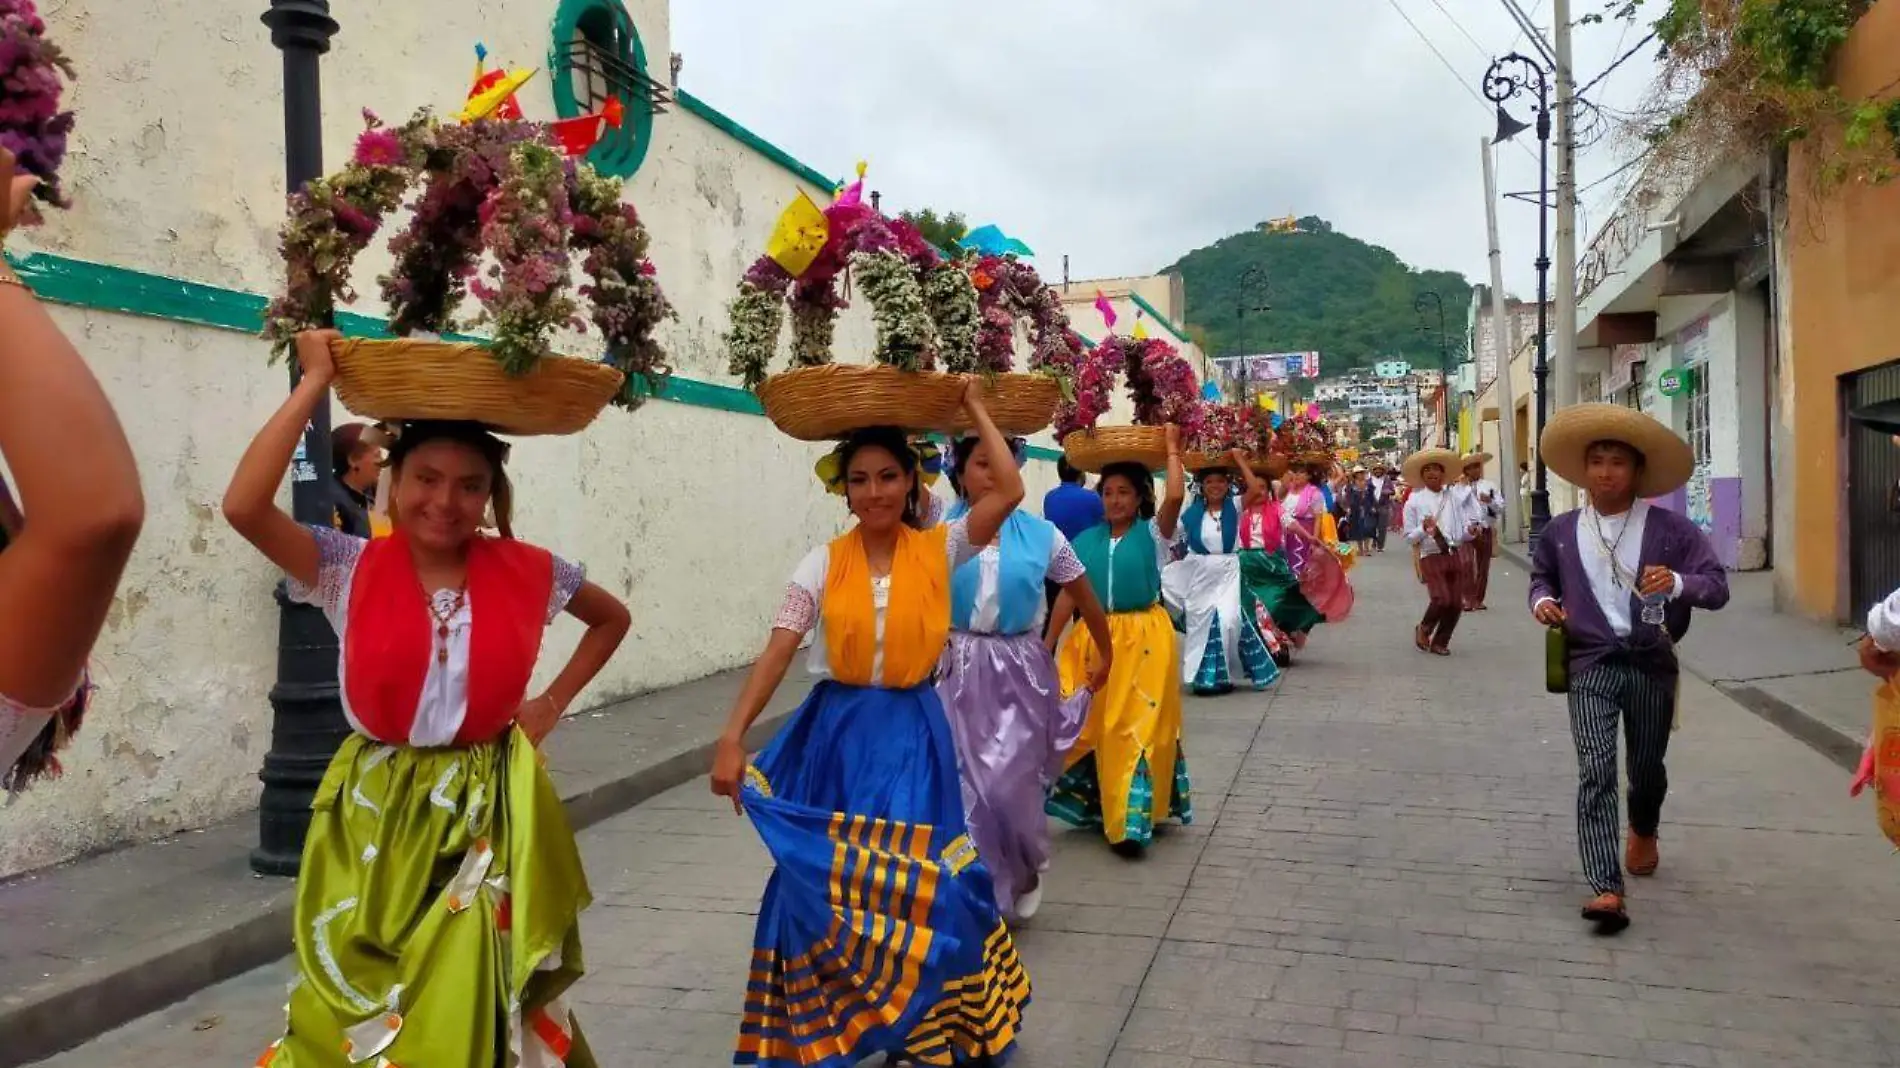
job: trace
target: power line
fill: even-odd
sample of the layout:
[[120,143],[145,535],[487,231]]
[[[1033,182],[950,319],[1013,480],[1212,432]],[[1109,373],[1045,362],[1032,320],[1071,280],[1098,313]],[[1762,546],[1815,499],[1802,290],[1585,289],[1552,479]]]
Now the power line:
[[[1471,96],[1487,114],[1494,114],[1494,105],[1477,92],[1415,21],[1395,0],[1387,0],[1388,5],[1403,19],[1422,43],[1426,46],[1469,96]],[[1513,141],[1529,155],[1531,150],[1517,142]]]
[[1432,0],[1432,2],[1479,54],[1484,59],[1488,62],[1493,56],[1466,28],[1450,10],[1442,0]]
[[1587,84],[1577,91],[1576,95],[1581,96],[1595,87],[1632,57],[1656,40],[1657,34],[1652,31],[1634,46],[1620,56]]

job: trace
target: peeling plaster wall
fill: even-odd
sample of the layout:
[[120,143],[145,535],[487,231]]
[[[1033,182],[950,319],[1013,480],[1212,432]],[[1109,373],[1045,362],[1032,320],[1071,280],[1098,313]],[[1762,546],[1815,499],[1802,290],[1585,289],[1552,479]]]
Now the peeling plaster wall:
[[[276,634],[273,569],[221,522],[217,502],[243,447],[284,395],[285,375],[247,333],[71,306],[53,312],[102,378],[137,449],[149,507],[146,527],[96,654],[98,697],[58,781],[0,809],[0,876],[223,819],[254,805],[260,761],[268,748]],[[591,577],[632,605],[634,632],[576,708],[584,708],[744,664],[758,651],[789,571],[808,547],[842,530],[846,511],[810,475],[822,447],[789,441],[758,416],[657,401],[631,416],[610,410],[582,437],[519,442],[513,459],[521,535],[588,565]],[[283,176],[279,59],[258,19],[261,0],[71,0],[46,14],[82,72],[71,101],[81,116],[68,174],[79,207],[13,244],[15,252],[43,251],[260,294],[275,290]],[[662,336],[681,377],[729,384],[721,340],[727,299],[793,191],[828,194],[684,106],[657,117],[652,151],[627,190],[650,226],[661,279],[680,314]],[[375,7],[373,32],[362,5],[338,5],[344,27],[324,65],[327,163],[344,161],[364,106],[400,121],[420,102],[458,109],[479,39],[497,63],[544,65],[554,3],[428,1]],[[669,48],[664,2],[641,0],[627,5],[662,82]],[[874,339],[866,307],[847,311],[837,334],[842,358],[864,359]],[[550,679],[579,636],[579,626],[565,619],[550,631],[539,679]],[[521,94],[531,117],[553,115],[545,70]],[[357,268],[367,299],[387,258],[377,246]],[[1029,464],[1031,504],[1055,482],[1053,463]],[[352,310],[377,313],[369,298]]]

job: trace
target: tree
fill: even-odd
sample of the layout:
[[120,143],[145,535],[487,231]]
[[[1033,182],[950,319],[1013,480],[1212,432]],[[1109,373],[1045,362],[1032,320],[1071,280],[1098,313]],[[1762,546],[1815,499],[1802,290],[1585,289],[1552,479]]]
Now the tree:
[[903,211],[899,217],[915,226],[928,241],[942,251],[954,251],[955,242],[967,235],[969,230],[965,216],[959,212],[947,212],[940,215],[933,209],[927,208],[918,211]]

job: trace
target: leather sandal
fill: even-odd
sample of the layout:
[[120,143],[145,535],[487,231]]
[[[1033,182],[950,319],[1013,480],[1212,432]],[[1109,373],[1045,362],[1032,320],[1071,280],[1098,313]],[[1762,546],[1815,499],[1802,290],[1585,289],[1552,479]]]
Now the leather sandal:
[[1596,924],[1598,933],[1607,935],[1619,933],[1629,926],[1630,920],[1622,896],[1612,892],[1604,892],[1586,903],[1581,910],[1582,917]]

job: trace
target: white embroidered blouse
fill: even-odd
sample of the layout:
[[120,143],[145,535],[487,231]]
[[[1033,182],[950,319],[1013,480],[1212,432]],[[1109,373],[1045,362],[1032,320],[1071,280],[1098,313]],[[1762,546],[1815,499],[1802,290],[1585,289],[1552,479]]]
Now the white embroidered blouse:
[[[430,595],[437,613],[454,612],[449,619],[448,658],[446,663],[429,660],[421,701],[408,738],[377,738],[380,742],[433,748],[452,744],[466,718],[472,606],[467,598],[456,608],[457,591],[437,590]],[[314,587],[290,579],[287,590],[292,600],[321,609],[342,641],[347,631],[351,581],[367,541],[326,526],[311,526],[320,551],[319,576]],[[553,556],[553,583],[546,619],[550,623],[559,616],[586,578],[583,567]],[[344,664],[339,661],[339,693],[346,718],[356,732],[372,737],[350,708],[344,683]]]

